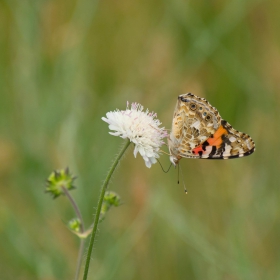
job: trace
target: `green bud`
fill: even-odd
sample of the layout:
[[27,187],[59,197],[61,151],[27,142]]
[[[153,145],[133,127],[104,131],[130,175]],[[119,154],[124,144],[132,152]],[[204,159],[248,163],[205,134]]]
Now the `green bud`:
[[73,183],[76,178],[71,175],[68,168],[66,168],[61,170],[57,170],[51,173],[47,180],[46,191],[47,192],[48,192],[55,198],[63,194],[63,190],[62,187],[63,187],[69,190],[74,189]]
[[101,209],[101,212],[100,221],[103,221],[105,217],[106,212],[112,207],[110,206],[114,206],[116,207],[120,205],[121,204],[120,197],[119,195],[112,191],[106,191],[104,197]]
[[120,205],[120,196],[116,193],[112,191],[106,191],[104,196],[104,200],[103,201],[107,203],[111,206],[116,206],[116,207]]
[[68,225],[69,229],[75,232],[79,233],[80,231],[81,223],[80,219],[76,218],[71,219],[68,223]]

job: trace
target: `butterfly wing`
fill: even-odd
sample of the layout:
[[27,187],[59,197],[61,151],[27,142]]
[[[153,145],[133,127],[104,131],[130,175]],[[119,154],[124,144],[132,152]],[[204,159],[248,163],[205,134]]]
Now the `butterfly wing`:
[[171,155],[170,160],[176,165],[182,157],[191,158],[218,159],[224,159],[235,158],[249,155],[254,152],[255,146],[253,141],[249,135],[243,133],[233,129],[231,125],[221,118],[219,113],[208,101],[203,98],[198,97],[190,93],[186,94],[180,95],[175,108],[169,142],[169,148]]
[[221,120],[221,125],[218,129],[213,135],[200,145],[194,148],[192,152],[195,154],[200,156],[200,158],[211,159],[228,159],[237,158],[250,155],[255,151],[255,147],[254,143],[251,137],[247,134],[238,131],[233,128],[229,123],[224,120]]

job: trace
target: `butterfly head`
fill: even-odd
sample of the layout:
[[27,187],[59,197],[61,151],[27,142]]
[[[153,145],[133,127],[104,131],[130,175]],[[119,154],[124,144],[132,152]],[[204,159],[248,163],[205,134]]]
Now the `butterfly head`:
[[170,162],[176,167],[177,166],[179,161],[175,156],[171,155],[170,158]]

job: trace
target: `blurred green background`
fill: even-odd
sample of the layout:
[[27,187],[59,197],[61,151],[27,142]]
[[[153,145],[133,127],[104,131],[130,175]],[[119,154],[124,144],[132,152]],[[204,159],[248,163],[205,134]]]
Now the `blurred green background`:
[[[102,181],[123,140],[108,134],[108,125],[100,120],[110,110],[126,108],[126,101],[136,101],[156,112],[165,127],[170,128],[172,116],[178,94],[189,92],[204,97],[218,109],[223,118],[236,128],[249,134],[256,142],[256,152],[250,157],[228,161],[208,161],[185,159],[181,161],[183,177],[189,193],[185,196],[182,185],[177,185],[177,169],[164,174],[158,164],[148,169],[140,155],[134,160],[132,146],[122,161],[109,188],[122,196],[123,206],[110,210],[101,226],[94,248],[89,279],[162,279],[221,279],[225,280],[250,279],[280,279],[280,233],[279,146],[280,34],[280,1],[266,0],[195,1],[171,0],[142,1],[86,0],[44,0],[32,1],[0,0],[0,87],[1,91],[0,114],[0,279],[34,280],[73,279],[75,270],[79,241],[66,227],[65,223],[75,215],[65,196],[54,200],[44,192],[44,181],[52,170],[67,167],[78,177],[76,183],[77,189],[72,192],[83,213],[87,227],[91,224]],[[169,164],[168,156],[162,154],[161,161],[166,168]]]

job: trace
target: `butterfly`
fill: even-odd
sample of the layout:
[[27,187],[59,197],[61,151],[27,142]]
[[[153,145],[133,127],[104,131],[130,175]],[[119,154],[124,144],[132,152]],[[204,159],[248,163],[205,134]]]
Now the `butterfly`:
[[255,143],[249,135],[236,130],[226,121],[222,119],[216,108],[211,105],[206,99],[196,96],[191,93],[186,93],[178,97],[173,117],[172,127],[168,143],[170,154],[170,160],[173,165],[176,166],[181,158],[221,159],[227,159],[238,158],[250,155],[255,151]]

